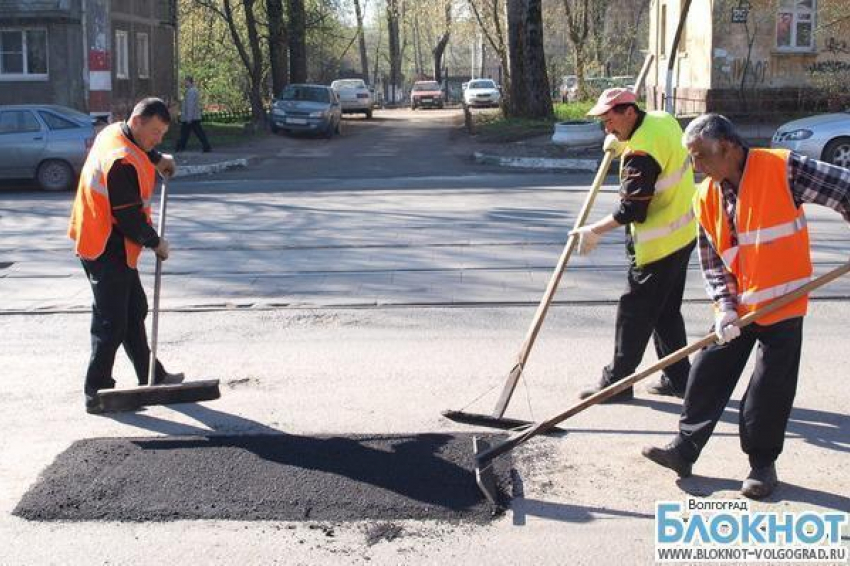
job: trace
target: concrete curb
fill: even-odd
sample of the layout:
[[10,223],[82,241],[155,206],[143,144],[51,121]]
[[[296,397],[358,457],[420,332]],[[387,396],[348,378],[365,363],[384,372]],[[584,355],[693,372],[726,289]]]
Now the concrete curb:
[[247,168],[249,164],[257,158],[251,157],[247,158],[241,158],[201,165],[179,165],[174,177],[180,177],[218,173],[229,169],[238,168]]
[[595,172],[598,168],[600,160],[594,159],[556,158],[528,157],[507,157],[488,155],[481,152],[475,152],[473,155],[476,162],[481,164],[494,165],[505,167],[533,169],[545,169],[566,170],[588,172]]

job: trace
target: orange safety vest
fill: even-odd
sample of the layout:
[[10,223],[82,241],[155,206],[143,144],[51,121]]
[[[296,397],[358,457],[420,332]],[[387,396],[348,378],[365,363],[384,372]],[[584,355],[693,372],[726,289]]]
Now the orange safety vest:
[[[116,123],[107,127],[98,135],[83,167],[71,216],[68,234],[76,243],[76,252],[79,257],[89,260],[97,259],[104,251],[113,227],[117,222],[112,213],[107,186],[108,173],[114,164],[119,161],[131,164],[136,169],[146,222],[151,223],[151,201],[154,190],[156,170],[147,155],[124,135],[121,129],[121,124]],[[125,237],[124,241],[128,266],[135,269],[142,249],[141,245]]]
[[[707,178],[701,183],[695,202],[697,218],[728,271],[734,276],[738,287],[738,315],[742,316],[785,294],[793,291],[810,281],[812,272],[807,224],[803,209],[796,206],[788,183],[788,150],[750,149],[739,188],[735,219],[738,243],[732,246],[731,232],[720,187],[714,179]],[[768,325],[790,318],[803,316],[807,313],[808,296],[803,296],[776,311],[757,320],[757,324]]]

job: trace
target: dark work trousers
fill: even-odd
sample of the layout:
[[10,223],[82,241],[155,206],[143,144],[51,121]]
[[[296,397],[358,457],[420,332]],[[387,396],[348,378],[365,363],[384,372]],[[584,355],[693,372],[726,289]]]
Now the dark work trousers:
[[180,137],[176,147],[176,151],[183,151],[186,147],[191,132],[195,133],[202,145],[203,151],[210,151],[211,148],[201,124],[201,120],[197,120],[189,122],[181,122],[181,126]]
[[700,351],[694,362],[684,400],[680,423],[679,437],[675,442],[680,453],[686,459],[694,463],[711,435],[726,406],[756,344],[758,348],[754,371],[740,405],[739,420],[739,433],[742,450],[748,455],[751,467],[764,467],[774,462],[782,451],[786,427],[795,397],[801,353],[803,317],[796,317],[767,326],[752,324],[742,329],[741,336],[725,344],[713,344]]
[[[602,385],[609,385],[634,373],[643,358],[649,339],[653,338],[657,355],[660,358],[686,346],[686,333],[681,307],[690,256],[695,246],[695,241],[664,258],[643,266],[631,265],[627,277],[628,285],[618,304],[615,334],[615,349],[613,361],[603,369]],[[665,378],[678,390],[684,391],[690,368],[690,362],[686,358],[664,369]]]
[[[137,271],[127,265],[122,235],[114,229],[103,254],[95,260],[81,260],[92,289],[94,298],[91,323],[91,337],[92,351],[85,381],[85,394],[92,397],[97,390],[113,388],[115,384],[112,373],[116,353],[119,346],[123,346],[134,367],[140,385],[147,383],[150,353],[144,322],[148,312],[147,299]],[[161,363],[157,360],[156,379],[161,379],[166,373]]]

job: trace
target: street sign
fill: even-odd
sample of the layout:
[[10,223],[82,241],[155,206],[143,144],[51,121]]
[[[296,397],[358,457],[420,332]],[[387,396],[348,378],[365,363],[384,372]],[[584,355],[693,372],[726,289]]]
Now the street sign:
[[748,18],[749,7],[733,7],[732,10],[731,23],[746,23]]

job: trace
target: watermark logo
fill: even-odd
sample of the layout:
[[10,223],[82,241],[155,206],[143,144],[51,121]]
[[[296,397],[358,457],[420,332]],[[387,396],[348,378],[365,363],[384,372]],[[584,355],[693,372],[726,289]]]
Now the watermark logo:
[[848,523],[848,514],[839,512],[763,512],[751,510],[749,500],[714,500],[689,498],[686,502],[667,501],[656,503],[655,526],[655,562],[777,562],[846,563],[848,559],[848,547],[842,544],[841,535],[842,527]]

